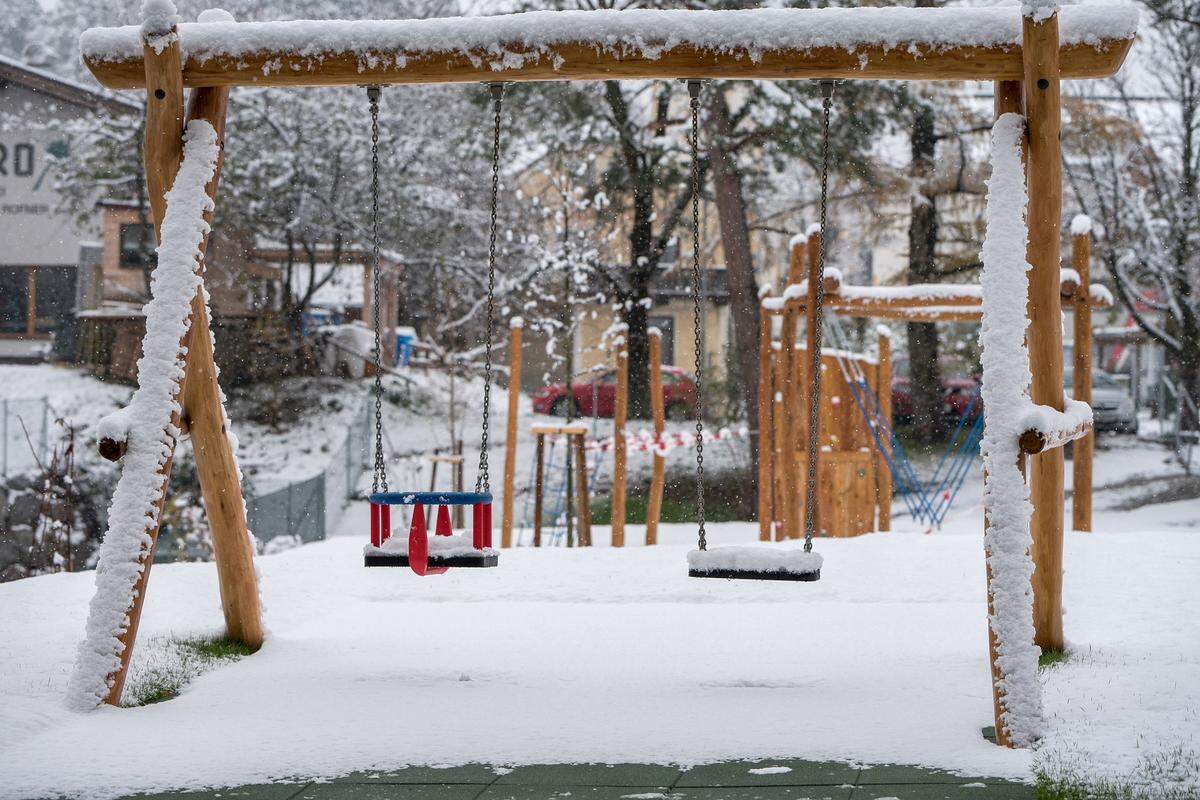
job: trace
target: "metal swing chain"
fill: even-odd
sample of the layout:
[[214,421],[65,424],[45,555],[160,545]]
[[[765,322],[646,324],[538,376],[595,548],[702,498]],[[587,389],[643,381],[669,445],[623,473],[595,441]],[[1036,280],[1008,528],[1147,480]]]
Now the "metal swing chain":
[[380,294],[381,283],[380,277],[379,194],[379,106],[382,88],[378,86],[366,86],[371,118],[371,257],[374,342],[374,407],[375,441],[374,474],[372,484],[372,493],[387,492],[388,488],[382,433],[382,356]]
[[690,99],[691,122],[690,139],[692,227],[692,278],[695,358],[695,382],[697,391],[696,448],[696,482],[698,529],[698,550],[707,550],[704,487],[703,420],[705,407],[703,385],[703,362],[700,233],[700,197],[701,187],[699,161],[699,116],[702,82],[698,80],[689,80],[687,85]]
[[491,169],[490,217],[488,260],[487,308],[486,338],[484,342],[485,375],[482,416],[480,453],[475,492],[490,492],[489,459],[489,429],[492,370],[491,351],[494,333],[495,274],[500,156],[501,118],[504,85],[501,81],[488,84],[492,99],[494,118]]
[[819,207],[820,227],[816,276],[815,301],[810,311],[813,319],[813,339],[811,346],[817,355],[809,352],[810,363],[815,363],[816,368],[811,370],[811,381],[809,397],[809,439],[807,445],[807,466],[804,529],[804,552],[811,552],[816,523],[815,508],[817,489],[818,446],[816,433],[819,429],[819,399],[821,395],[821,358],[823,334],[825,239],[826,232],[830,138],[830,120],[835,81],[827,80],[820,83],[822,95],[822,158]]

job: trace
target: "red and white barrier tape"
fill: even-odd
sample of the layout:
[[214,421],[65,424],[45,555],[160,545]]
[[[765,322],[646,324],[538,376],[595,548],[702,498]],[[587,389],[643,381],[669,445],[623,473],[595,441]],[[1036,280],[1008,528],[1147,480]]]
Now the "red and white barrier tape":
[[[677,448],[694,448],[696,434],[692,432],[664,432],[660,439],[651,429],[642,429],[635,432],[625,432],[627,451],[634,453],[643,453],[652,452],[663,457]],[[748,428],[744,426],[733,429],[726,427],[714,432],[704,431],[702,441],[706,444],[717,441],[726,441],[737,438],[743,438],[748,435]],[[585,450],[589,452],[607,452],[613,449],[615,438],[611,436],[603,438],[585,441]]]

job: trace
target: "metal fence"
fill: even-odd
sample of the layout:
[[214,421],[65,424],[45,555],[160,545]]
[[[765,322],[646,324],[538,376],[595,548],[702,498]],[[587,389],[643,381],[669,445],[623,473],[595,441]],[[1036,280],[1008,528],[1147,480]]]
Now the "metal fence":
[[45,463],[49,446],[50,408],[46,397],[25,399],[0,399],[0,478],[37,468],[39,462]]
[[364,402],[323,472],[306,479],[292,482],[262,494],[248,492],[246,500],[248,524],[255,537],[265,542],[281,536],[294,537],[305,543],[321,540],[335,531],[348,501],[356,496],[360,477],[368,464],[368,405]]

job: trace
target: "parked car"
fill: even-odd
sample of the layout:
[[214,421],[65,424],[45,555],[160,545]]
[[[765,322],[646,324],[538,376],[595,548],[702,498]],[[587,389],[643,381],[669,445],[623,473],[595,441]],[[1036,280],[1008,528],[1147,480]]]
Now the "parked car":
[[[610,369],[599,373],[590,380],[574,383],[569,397],[564,384],[558,383],[539,388],[532,395],[534,413],[566,417],[573,396],[574,414],[584,416],[613,417],[615,409],[616,385],[616,371]],[[683,369],[665,365],[662,369],[664,408],[668,419],[687,419],[694,414],[697,398],[696,385]]]
[[[1092,371],[1092,394],[1093,424],[1095,430],[1120,433],[1136,433],[1138,426],[1134,403],[1131,390],[1127,383],[1111,373],[1100,371]],[[1064,376],[1067,394],[1073,394],[1072,373],[1069,366]]]
[[[1092,383],[1092,405],[1095,430],[1104,432],[1137,433],[1137,422],[1132,395],[1128,386],[1118,377],[1106,372],[1094,371]],[[970,406],[978,384],[974,378],[945,378],[943,382],[943,414],[956,421],[970,405],[969,419],[973,419],[983,413],[982,399],[978,399]],[[898,377],[893,380],[893,418],[899,421],[910,421],[913,413],[910,379],[906,377]],[[1073,394],[1072,373],[1069,366],[1064,375],[1065,389],[1068,394]]]
[[[982,414],[982,400],[975,397],[979,382],[973,378],[957,377],[955,378],[943,378],[942,383],[943,390],[942,405],[943,414],[948,418],[956,420],[969,409],[968,419],[973,419]],[[904,422],[911,421],[913,414],[913,402],[910,377],[895,377],[892,384],[893,419]]]

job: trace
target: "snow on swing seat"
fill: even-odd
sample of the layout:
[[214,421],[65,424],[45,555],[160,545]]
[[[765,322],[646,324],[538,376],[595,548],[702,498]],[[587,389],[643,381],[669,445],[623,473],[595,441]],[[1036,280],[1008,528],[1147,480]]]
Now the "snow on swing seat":
[[689,577],[738,579],[796,581],[819,581],[823,558],[820,554],[792,548],[787,549],[765,546],[725,546],[693,551],[688,552]]
[[[492,548],[491,523],[491,494],[464,492],[387,492],[371,494],[371,539],[364,549],[364,567],[409,567],[418,575],[438,575],[452,567],[485,568],[498,566],[499,552]],[[413,508],[411,525],[407,535],[392,536],[390,509],[391,505],[409,505]],[[472,505],[472,530],[455,533],[451,527],[450,506]],[[426,513],[426,504],[431,504],[428,517]],[[436,535],[430,536],[431,523]]]
[[[469,531],[448,535],[435,535],[427,537],[428,567],[489,567],[498,565],[499,551],[490,547],[479,549],[475,548],[472,535]],[[368,544],[364,546],[364,555],[367,566],[409,566],[409,536],[392,536],[379,547]]]

